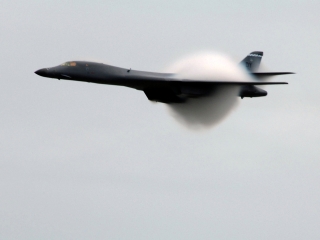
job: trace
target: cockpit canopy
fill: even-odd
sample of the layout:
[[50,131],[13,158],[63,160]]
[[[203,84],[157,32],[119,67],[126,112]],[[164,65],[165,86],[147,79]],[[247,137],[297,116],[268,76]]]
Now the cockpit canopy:
[[76,62],[66,62],[60,65],[63,66],[69,66],[73,67],[76,66]]

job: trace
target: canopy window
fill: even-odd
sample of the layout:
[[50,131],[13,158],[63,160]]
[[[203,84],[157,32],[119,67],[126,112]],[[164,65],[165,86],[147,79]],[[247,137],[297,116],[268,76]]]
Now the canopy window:
[[72,66],[72,67],[76,66],[76,62],[66,62],[60,65],[63,66]]

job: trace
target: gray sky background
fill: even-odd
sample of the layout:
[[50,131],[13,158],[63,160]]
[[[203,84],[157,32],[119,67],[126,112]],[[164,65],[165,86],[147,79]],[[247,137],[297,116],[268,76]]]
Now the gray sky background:
[[[320,1],[253,1],[247,0],[201,1],[125,1],[0,1],[0,66],[1,71],[0,104],[0,239],[120,239],[185,239],[282,239],[320,239],[320,171],[319,154],[320,131],[319,127],[320,81],[319,54],[320,32]],[[240,60],[252,51],[259,50],[266,52],[262,62],[271,71],[295,71],[297,75],[277,77],[272,80],[289,81],[289,86],[269,86],[267,98],[244,99],[234,113],[217,127],[200,133],[187,130],[174,121],[163,105],[150,103],[142,92],[126,88],[41,78],[33,73],[39,68],[54,66],[69,60],[87,59],[140,70],[161,71],[181,57],[203,50],[220,50]]]

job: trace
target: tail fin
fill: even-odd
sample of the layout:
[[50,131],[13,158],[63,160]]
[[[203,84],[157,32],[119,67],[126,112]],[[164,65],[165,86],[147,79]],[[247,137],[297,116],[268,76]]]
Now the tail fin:
[[251,52],[248,56],[241,61],[240,64],[244,65],[249,72],[253,72],[257,71],[260,65],[261,60],[263,55],[263,52],[257,51],[253,52]]

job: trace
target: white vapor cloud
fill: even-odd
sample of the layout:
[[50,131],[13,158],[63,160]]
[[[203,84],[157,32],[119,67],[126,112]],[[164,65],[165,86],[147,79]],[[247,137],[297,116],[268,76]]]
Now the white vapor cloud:
[[[228,116],[238,104],[238,97],[239,87],[231,86],[220,86],[215,88],[209,96],[198,98],[190,99],[184,104],[170,104],[168,107],[170,114],[179,122],[190,129],[203,129],[215,126]],[[251,80],[249,75],[245,71],[239,64],[235,62],[229,57],[220,53],[211,52],[209,53],[201,53],[184,58],[172,65],[169,69],[169,71],[175,73],[178,78],[205,81],[215,80],[220,81],[246,81]]]

